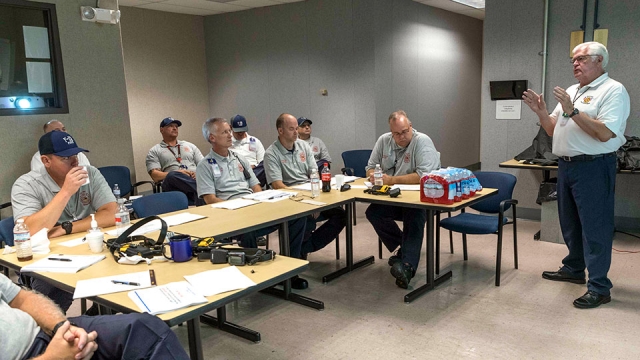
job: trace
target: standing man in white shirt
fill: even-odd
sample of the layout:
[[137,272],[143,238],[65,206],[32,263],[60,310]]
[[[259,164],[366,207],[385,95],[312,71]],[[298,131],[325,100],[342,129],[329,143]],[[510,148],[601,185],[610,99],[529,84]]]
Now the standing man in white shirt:
[[[66,132],[66,128],[63,123],[55,119],[53,119],[44,124],[43,129],[45,134],[52,131],[59,131]],[[44,166],[41,160],[41,155],[38,150],[33,156],[31,162],[31,171],[36,171],[38,172],[44,168]],[[79,166],[90,166],[89,160],[82,152],[78,154],[78,162]]]
[[611,301],[610,290],[613,284],[607,276],[611,263],[612,245],[614,229],[614,207],[616,175],[616,150],[625,143],[624,133],[630,112],[630,97],[624,85],[610,78],[605,69],[610,57],[605,46],[596,42],[587,42],[574,47],[571,62],[574,77],[580,82],[565,89],[556,86],[553,90],[553,95],[558,104],[550,115],[542,94],[538,95],[529,88],[523,95],[523,100],[538,117],[541,125],[553,140],[553,153],[559,157],[557,190],[559,219],[563,238],[570,252],[562,261],[563,266],[557,271],[544,271],[542,277],[549,280],[585,284],[585,269],[588,270],[587,292],[572,303],[577,308],[594,308]]

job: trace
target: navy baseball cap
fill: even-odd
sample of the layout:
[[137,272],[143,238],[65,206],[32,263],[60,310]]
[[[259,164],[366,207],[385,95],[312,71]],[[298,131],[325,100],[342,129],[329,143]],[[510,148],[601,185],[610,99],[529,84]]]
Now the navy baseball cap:
[[308,122],[310,126],[312,123],[313,122],[309,119],[305,117],[301,117],[297,119],[298,126],[301,126],[304,122]]
[[39,140],[38,148],[41,155],[53,154],[58,156],[65,157],[76,155],[81,152],[89,152],[88,150],[78,147],[73,137],[68,133],[60,131],[53,131],[43,135]]
[[182,125],[181,121],[171,118],[173,117],[168,117],[164,119],[163,119],[160,124],[160,127],[164,127],[173,123],[176,123],[179,128]]
[[231,118],[232,126],[232,128],[234,132],[247,132],[248,130],[248,125],[245,117],[241,115],[237,114]]

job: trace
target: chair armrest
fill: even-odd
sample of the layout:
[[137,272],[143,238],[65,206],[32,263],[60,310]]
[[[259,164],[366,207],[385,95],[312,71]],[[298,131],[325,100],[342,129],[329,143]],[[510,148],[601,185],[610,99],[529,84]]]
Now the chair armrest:
[[11,205],[11,202],[8,202],[0,204],[0,210],[8,207],[11,207],[12,203]]
[[355,172],[353,168],[345,167],[346,168],[342,168],[341,171],[344,175],[350,176],[354,176],[355,174]]
[[142,181],[138,182],[134,183],[136,184],[132,184],[132,188],[131,195],[135,195],[137,187],[146,184],[150,184],[154,193],[156,192],[156,184],[152,181]]
[[503,214],[507,205],[512,205],[515,207],[518,203],[519,202],[515,199],[506,199],[508,200],[503,200],[500,204],[500,213],[502,213]]

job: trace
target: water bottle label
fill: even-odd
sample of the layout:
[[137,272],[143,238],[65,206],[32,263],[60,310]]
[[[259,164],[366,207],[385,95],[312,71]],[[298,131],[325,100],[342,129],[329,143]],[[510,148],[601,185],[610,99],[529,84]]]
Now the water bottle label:
[[23,233],[18,233],[14,234],[14,243],[16,242],[20,242],[29,240],[30,238],[28,231]]

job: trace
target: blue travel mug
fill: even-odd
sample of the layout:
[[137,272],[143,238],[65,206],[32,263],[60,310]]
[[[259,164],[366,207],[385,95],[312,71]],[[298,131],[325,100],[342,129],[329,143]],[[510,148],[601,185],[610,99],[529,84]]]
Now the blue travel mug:
[[[184,262],[188,261],[192,259],[191,239],[190,235],[176,235],[169,238],[169,243],[163,244],[162,254],[166,258],[175,262]],[[171,257],[167,256],[165,252],[167,244],[170,247]]]

